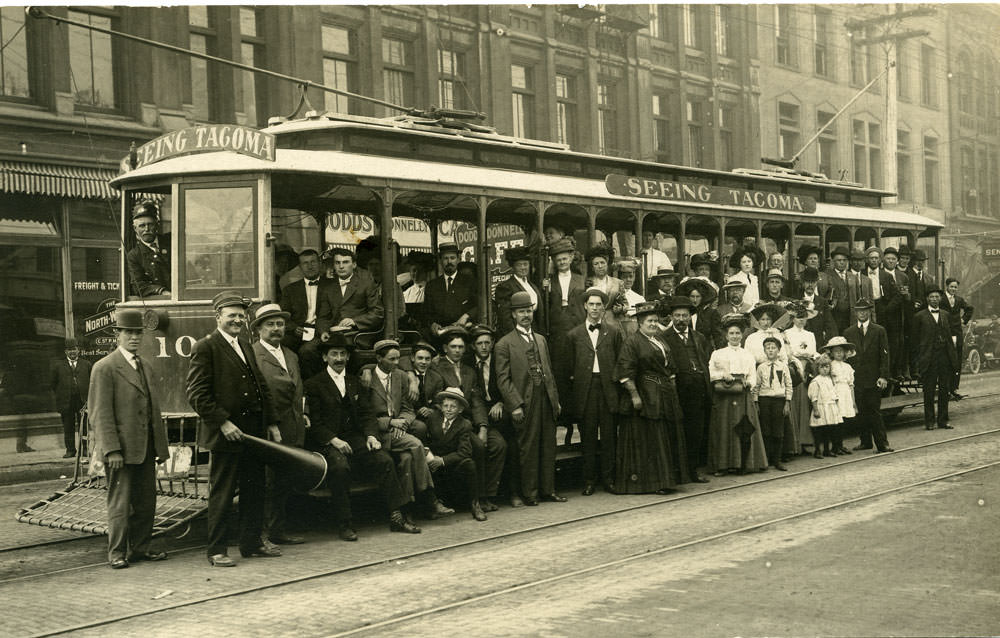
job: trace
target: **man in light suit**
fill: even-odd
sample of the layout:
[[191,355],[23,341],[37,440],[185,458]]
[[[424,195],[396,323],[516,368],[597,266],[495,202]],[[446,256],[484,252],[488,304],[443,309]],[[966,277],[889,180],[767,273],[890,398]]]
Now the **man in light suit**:
[[[296,354],[282,343],[289,314],[276,304],[266,304],[257,309],[250,328],[258,333],[259,340],[253,343],[253,353],[270,392],[278,419],[279,433],[273,440],[286,445],[302,448],[305,437],[305,424],[303,394],[303,382]],[[302,543],[304,539],[285,533],[286,505],[292,491],[291,476],[268,468],[263,543],[292,544]]]
[[531,506],[538,505],[540,499],[553,502],[566,502],[565,498],[555,493],[555,420],[560,414],[559,394],[553,376],[546,339],[531,329],[533,315],[530,296],[523,291],[512,295],[511,310],[517,327],[499,340],[495,348],[497,383],[504,401],[505,410],[510,414],[517,435],[520,454],[521,480],[520,490],[525,504]]
[[95,455],[104,460],[108,483],[108,561],[112,569],[128,568],[130,561],[145,560],[158,561],[167,558],[166,552],[150,549],[156,502],[155,463],[164,463],[169,456],[166,432],[149,376],[152,364],[137,355],[143,333],[143,318],[141,310],[118,310],[114,327],[118,347],[94,365],[88,399],[90,424],[96,435]]
[[513,246],[505,250],[504,257],[511,268],[511,276],[496,286],[494,297],[496,308],[498,334],[505,334],[514,328],[510,310],[510,299],[514,293],[523,291],[531,295],[536,312],[538,302],[541,298],[541,294],[537,287],[529,280],[531,261],[531,256],[527,248],[520,246]]
[[831,310],[837,328],[838,334],[842,335],[844,330],[852,323],[852,307],[860,295],[860,287],[857,275],[850,270],[849,265],[850,252],[845,247],[835,247],[831,252],[832,267],[825,271],[830,284],[832,305]]
[[[917,313],[914,317],[913,341],[918,344],[919,356],[917,360],[917,367],[922,383],[924,406],[924,422],[926,430],[941,429],[953,429],[949,422],[948,407],[951,383],[954,371],[960,366],[954,343],[952,322],[949,313],[940,307],[944,292],[940,288],[932,287],[926,293],[927,308]],[[935,416],[935,390],[938,396],[937,414]]]
[[218,293],[213,300],[217,329],[193,345],[185,392],[189,403],[202,421],[198,445],[211,451],[211,463],[207,529],[208,534],[207,557],[210,564],[217,567],[234,567],[234,563],[227,553],[227,524],[237,487],[240,494],[239,519],[239,550],[243,557],[276,557],[282,554],[274,545],[265,545],[261,536],[264,519],[265,465],[264,460],[240,444],[244,434],[275,439],[280,437],[279,422],[267,384],[253,354],[252,346],[242,335],[250,300],[232,289]]
[[858,411],[857,420],[860,438],[860,443],[853,450],[871,450],[874,441],[876,453],[893,452],[888,442],[880,410],[882,391],[888,386],[889,364],[888,338],[884,328],[873,321],[871,315],[874,304],[866,298],[860,298],[853,308],[859,321],[845,330],[844,336],[855,348],[857,354],[849,361],[855,368],[854,382],[856,403]]
[[613,375],[623,337],[620,329],[604,321],[609,298],[601,289],[591,288],[584,293],[582,300],[586,313],[585,322],[569,330],[568,339],[570,344],[568,365],[572,371],[572,401],[581,430],[583,449],[585,487],[582,494],[588,496],[594,493],[596,484],[599,480],[607,491],[614,493],[616,438],[615,414],[618,410],[618,384]]
[[77,455],[76,442],[77,418],[87,399],[92,368],[91,362],[80,358],[80,349],[76,339],[69,338],[65,340],[64,349],[65,357],[53,362],[50,372],[50,383],[56,401],[55,406],[61,417],[66,451],[63,458],[73,458]]

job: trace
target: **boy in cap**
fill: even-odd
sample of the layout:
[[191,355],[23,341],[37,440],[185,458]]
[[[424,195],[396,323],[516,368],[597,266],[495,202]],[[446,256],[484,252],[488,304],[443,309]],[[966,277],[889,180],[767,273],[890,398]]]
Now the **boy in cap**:
[[793,389],[790,372],[786,363],[778,358],[781,348],[781,340],[774,336],[767,336],[763,341],[763,348],[766,360],[757,366],[757,383],[752,389],[752,396],[758,410],[760,423],[767,459],[772,466],[781,471],[786,471],[785,465],[781,464],[785,418],[789,416]]
[[479,475],[482,471],[478,468],[471,442],[477,437],[473,434],[472,426],[462,413],[469,407],[461,388],[455,387],[448,387],[435,394],[435,402],[440,408],[428,418],[428,466],[438,478],[439,482],[443,479],[458,483],[469,499],[471,514],[475,520],[482,522],[488,520],[481,502],[482,495]]

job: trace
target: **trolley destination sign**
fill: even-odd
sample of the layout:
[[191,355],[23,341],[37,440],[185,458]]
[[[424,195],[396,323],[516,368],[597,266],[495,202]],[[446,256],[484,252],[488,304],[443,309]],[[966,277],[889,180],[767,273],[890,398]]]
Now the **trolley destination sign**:
[[605,181],[608,192],[615,195],[633,197],[641,197],[667,201],[700,203],[721,206],[734,206],[777,210],[804,213],[814,213],[816,209],[815,199],[808,196],[752,190],[731,187],[653,179],[616,174],[608,174]]
[[[137,149],[135,169],[177,156],[214,151],[230,151],[267,161],[275,161],[275,136],[250,127],[225,124],[190,127],[173,131],[148,142]],[[124,171],[129,169],[129,157],[122,162]]]

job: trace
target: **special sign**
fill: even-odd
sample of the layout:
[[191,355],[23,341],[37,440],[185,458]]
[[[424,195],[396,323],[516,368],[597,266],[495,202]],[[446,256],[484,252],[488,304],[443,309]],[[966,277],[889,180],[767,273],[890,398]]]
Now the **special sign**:
[[[268,161],[275,161],[275,136],[249,127],[225,124],[196,126],[173,131],[148,142],[137,149],[135,169],[172,157],[190,154],[217,151],[230,151]],[[128,164],[127,158],[123,164]]]
[[621,196],[639,197],[678,202],[691,202],[721,206],[734,206],[769,209],[805,213],[815,213],[816,203],[812,197],[764,191],[756,191],[731,187],[670,181],[608,173],[606,177],[606,187],[609,193]]

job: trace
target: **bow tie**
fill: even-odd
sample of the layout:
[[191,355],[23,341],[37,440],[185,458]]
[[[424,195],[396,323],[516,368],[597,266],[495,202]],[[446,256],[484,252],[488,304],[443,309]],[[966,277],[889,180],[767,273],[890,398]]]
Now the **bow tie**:
[[601,326],[601,323],[593,324],[588,325],[588,329],[591,331],[599,331],[601,327]]
[[938,313],[939,311],[939,309],[930,309],[930,312],[933,313]]
[[306,280],[307,285],[312,286],[318,286],[319,282],[318,278],[314,280]]

